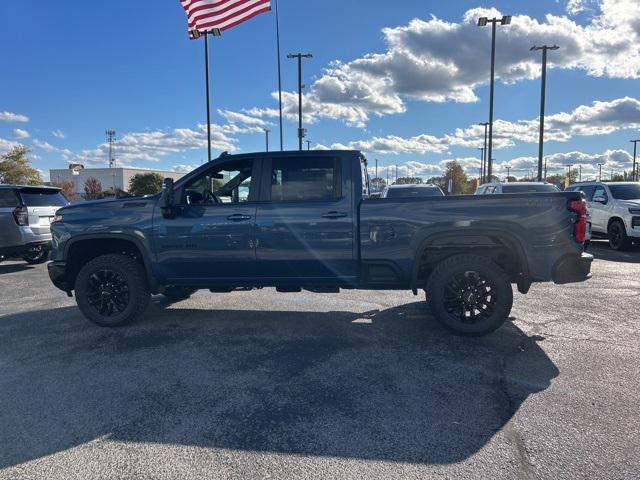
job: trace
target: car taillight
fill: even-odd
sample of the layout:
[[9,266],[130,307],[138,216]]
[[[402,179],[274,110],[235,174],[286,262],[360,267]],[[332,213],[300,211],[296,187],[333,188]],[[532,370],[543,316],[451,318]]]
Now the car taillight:
[[29,224],[29,218],[28,211],[26,207],[16,207],[13,211],[13,215],[17,224],[21,226],[28,226]]
[[584,243],[586,240],[587,214],[587,209],[586,202],[583,198],[578,200],[570,200],[568,208],[569,210],[578,214],[578,217],[574,224],[574,238],[576,242],[580,243]]

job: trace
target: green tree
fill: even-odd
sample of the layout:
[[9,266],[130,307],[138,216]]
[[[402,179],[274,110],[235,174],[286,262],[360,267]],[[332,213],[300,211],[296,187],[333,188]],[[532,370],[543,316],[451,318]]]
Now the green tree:
[[373,178],[370,182],[372,187],[376,189],[381,190],[386,186],[386,182],[384,179],[380,178]]
[[[467,175],[462,166],[457,161],[453,160],[454,161],[447,162],[445,172],[442,178],[445,187],[444,190],[447,194],[458,195],[467,193],[468,189],[468,180]],[[452,180],[452,192],[448,192],[448,188],[449,180]]]
[[26,146],[19,145],[12,148],[8,153],[4,154],[0,157],[0,183],[11,184],[34,185],[39,185],[43,183],[40,173],[36,169],[31,166],[27,156],[30,151]]
[[129,185],[129,192],[134,195],[150,195],[158,193],[162,191],[163,178],[160,174],[153,172],[147,173],[139,173],[134,175],[131,179]]

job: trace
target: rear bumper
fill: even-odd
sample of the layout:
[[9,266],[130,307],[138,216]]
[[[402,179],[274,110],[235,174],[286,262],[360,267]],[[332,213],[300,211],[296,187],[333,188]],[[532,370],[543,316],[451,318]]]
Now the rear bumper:
[[49,277],[54,285],[61,290],[67,292],[71,292],[72,288],[68,283],[66,276],[66,262],[60,262],[52,261],[47,264]]
[[0,256],[12,257],[13,256],[20,256],[26,253],[31,249],[37,247],[43,247],[47,250],[51,250],[51,240],[47,240],[43,241],[35,241],[24,244],[7,247],[0,247]]
[[590,270],[593,259],[593,255],[585,253],[580,254],[573,254],[562,257],[554,266],[552,276],[553,282],[557,284],[561,284],[581,282],[589,279],[591,276]]

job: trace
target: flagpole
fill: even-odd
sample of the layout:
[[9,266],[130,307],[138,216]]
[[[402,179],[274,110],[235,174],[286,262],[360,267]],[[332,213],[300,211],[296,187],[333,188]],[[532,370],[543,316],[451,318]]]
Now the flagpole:
[[210,106],[210,90],[209,67],[209,59],[208,36],[208,32],[204,32],[205,52],[205,68],[206,90],[206,103],[207,125],[207,144],[208,162],[211,162],[212,158],[211,145],[211,129]]
[[278,82],[279,108],[279,123],[280,145],[280,150],[283,151],[283,122],[282,99],[282,91],[281,68],[280,38],[279,20],[278,1],[279,0],[275,0],[276,33],[277,47],[277,60]]

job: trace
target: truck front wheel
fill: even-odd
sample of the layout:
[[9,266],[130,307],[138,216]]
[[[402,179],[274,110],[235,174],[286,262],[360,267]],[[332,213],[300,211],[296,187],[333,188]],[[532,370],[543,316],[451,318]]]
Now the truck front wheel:
[[107,254],[95,258],[87,263],[79,272],[75,284],[75,295],[78,306],[85,317],[95,324],[105,327],[113,327],[125,325],[135,320],[143,314],[150,302],[150,292],[145,272],[143,266],[132,257],[122,254]]
[[457,255],[446,259],[437,265],[429,278],[426,289],[427,297],[434,316],[446,327],[458,334],[470,336],[479,336],[488,334],[503,325],[510,313],[513,301],[513,293],[509,278],[505,272],[496,263],[485,257],[473,255]]

